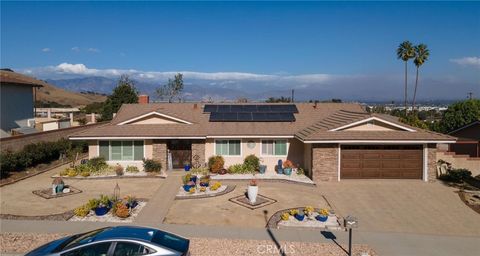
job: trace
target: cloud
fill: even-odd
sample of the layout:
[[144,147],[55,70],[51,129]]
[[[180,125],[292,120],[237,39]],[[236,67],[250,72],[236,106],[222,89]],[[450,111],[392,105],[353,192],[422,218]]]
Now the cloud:
[[94,53],[98,53],[101,51],[99,49],[95,48],[88,48],[87,51],[90,52]]
[[480,68],[480,57],[462,57],[464,58],[450,59],[451,62],[464,66],[471,66],[475,67]]
[[76,46],[72,47],[71,50],[75,52],[79,52],[80,50],[80,48]]
[[43,52],[49,52],[52,50],[49,48],[44,48],[40,50]]

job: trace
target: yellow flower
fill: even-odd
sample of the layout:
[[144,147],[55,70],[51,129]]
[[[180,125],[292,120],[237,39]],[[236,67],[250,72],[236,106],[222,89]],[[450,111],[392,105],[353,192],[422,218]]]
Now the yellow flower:
[[292,209],[289,211],[290,215],[294,216],[294,215],[298,214],[298,210],[296,209]]
[[305,213],[312,213],[314,211],[314,207],[310,206],[306,206],[304,210]]
[[281,219],[285,221],[289,220],[290,214],[288,212],[284,212],[281,216]]
[[319,212],[318,212],[320,215],[327,216],[329,215],[329,213],[328,209],[324,208],[322,208],[322,210],[321,208]]

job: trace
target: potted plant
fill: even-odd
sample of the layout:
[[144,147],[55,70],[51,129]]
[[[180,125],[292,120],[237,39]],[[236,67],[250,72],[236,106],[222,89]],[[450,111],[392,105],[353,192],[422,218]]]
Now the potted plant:
[[317,220],[322,222],[326,222],[328,219],[329,213],[328,209],[322,208],[318,213],[318,215],[316,217]]
[[277,174],[283,174],[283,162],[280,158],[280,160],[278,160],[278,164],[275,167],[275,171],[276,169]]
[[248,198],[250,203],[252,204],[256,203],[256,199],[258,194],[258,183],[256,179],[251,179],[248,187],[247,192]]
[[116,204],[115,215],[120,218],[123,219],[124,219],[130,216],[130,214],[129,207],[124,204],[119,202],[119,203]]
[[137,201],[136,197],[129,195],[124,198],[126,202],[125,206],[126,205],[129,208],[133,209],[134,208],[138,205],[138,201]]
[[114,169],[117,176],[122,176],[124,173],[124,168],[119,164],[118,163],[115,167],[115,169]]
[[184,170],[186,171],[190,171],[191,167],[190,162],[189,161],[185,161],[184,164]]
[[101,195],[101,197],[99,201],[98,199],[98,204],[94,211],[97,216],[102,216],[106,214],[110,210],[111,206],[111,202],[109,198],[107,196]]
[[209,186],[210,178],[208,175],[206,176],[202,176],[204,177],[200,178],[200,186],[203,187],[207,187]]
[[266,172],[267,166],[268,165],[259,165],[259,171],[262,175],[263,174]]
[[283,173],[286,175],[291,175],[292,171],[293,166],[294,167],[293,163],[289,160],[286,160],[283,164]]
[[295,214],[294,217],[299,221],[303,221],[305,217],[304,213],[303,212],[299,212]]

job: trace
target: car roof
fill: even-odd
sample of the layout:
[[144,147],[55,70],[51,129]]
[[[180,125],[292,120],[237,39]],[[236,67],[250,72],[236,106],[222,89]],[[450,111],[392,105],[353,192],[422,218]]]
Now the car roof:
[[114,227],[109,227],[95,235],[93,241],[99,241],[115,239],[133,239],[138,240],[151,241],[155,233],[159,231],[159,230],[151,228],[144,227],[128,226],[118,226]]

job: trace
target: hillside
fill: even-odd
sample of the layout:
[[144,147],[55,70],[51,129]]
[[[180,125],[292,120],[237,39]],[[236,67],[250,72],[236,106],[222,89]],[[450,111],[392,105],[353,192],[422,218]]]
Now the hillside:
[[74,107],[84,106],[94,102],[102,102],[106,100],[106,96],[97,94],[90,94],[75,92],[68,91],[54,86],[47,83],[44,87],[37,89],[37,101],[42,101],[47,102],[45,101],[55,102],[59,103],[63,105],[70,105]]

